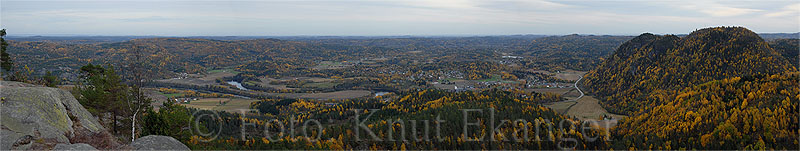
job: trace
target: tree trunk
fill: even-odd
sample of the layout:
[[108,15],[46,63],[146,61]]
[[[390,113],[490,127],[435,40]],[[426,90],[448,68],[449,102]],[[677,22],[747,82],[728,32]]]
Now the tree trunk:
[[132,117],[132,123],[131,138],[132,136],[131,142],[135,141],[135,126],[136,116],[138,112],[138,109],[136,113],[135,111]]

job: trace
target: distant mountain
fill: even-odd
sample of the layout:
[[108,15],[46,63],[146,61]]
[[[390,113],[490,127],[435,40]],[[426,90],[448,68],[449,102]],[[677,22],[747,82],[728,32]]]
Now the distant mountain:
[[388,64],[428,63],[462,61],[489,61],[507,54],[520,53],[524,59],[512,60],[532,69],[546,69],[561,70],[568,69],[587,70],[601,62],[598,58],[610,54],[617,45],[633,37],[625,36],[585,36],[577,35],[545,37],[534,35],[514,35],[508,36],[458,37],[324,37],[279,37],[293,40],[288,40],[263,37],[215,37],[189,38],[162,37],[108,36],[65,37],[9,37],[9,51],[19,65],[26,65],[43,76],[47,70],[70,79],[78,78],[68,73],[88,63],[99,64],[112,64],[122,66],[132,63],[136,50],[143,50],[139,53],[144,56],[142,65],[156,78],[168,78],[180,73],[201,73],[211,69],[222,68],[233,68],[253,62],[257,65],[272,64],[290,65],[294,67],[286,70],[304,70],[322,61],[334,61],[357,60],[368,58],[387,58]]
[[[336,59],[341,60],[350,60],[369,53],[375,53],[382,54],[384,49],[370,49],[368,53],[365,48],[360,48],[344,46],[309,44],[309,43],[271,39],[265,39],[230,41],[184,38],[147,38],[130,40],[123,42],[86,44],[70,44],[47,42],[10,41],[9,52],[14,56],[17,63],[26,65],[38,71],[66,68],[76,69],[89,63],[98,64],[110,63],[119,66],[123,66],[133,63],[136,50],[142,50],[138,52],[143,56],[141,64],[148,70],[148,74],[159,78],[172,76],[174,72],[200,73],[210,69],[236,66],[249,62],[259,60],[277,60],[282,58],[284,62],[297,63],[306,63],[310,60]],[[288,58],[292,60],[284,60]]]
[[668,100],[663,94],[671,94],[682,88],[716,80],[732,77],[743,77],[759,75],[770,75],[797,70],[779,52],[772,48],[757,34],[747,29],[740,27],[719,27],[715,28],[708,28],[695,31],[683,38],[672,35],[660,36],[647,33],[634,38],[620,46],[606,61],[586,75],[582,84],[589,88],[591,93],[601,97],[601,104],[613,113],[628,114],[657,105]]
[[634,37],[632,36],[612,36],[580,35],[575,34],[563,36],[553,36],[535,39],[531,41],[527,48],[517,50],[512,52],[513,54],[537,59],[526,60],[522,63],[526,68],[540,70],[547,70],[556,71],[569,69],[585,71],[594,68],[603,62],[603,58],[613,53],[615,48],[626,41]]
[[122,42],[135,39],[150,38],[154,38],[158,36],[9,36],[6,40],[23,41],[52,42],[70,44],[84,44],[101,43]]
[[543,37],[547,37],[547,35],[503,35],[481,36],[91,36],[75,35],[53,36],[8,36],[6,40],[37,42],[51,42],[69,44],[83,44],[104,43],[123,42],[136,39],[157,38],[178,38],[197,39],[220,40],[228,41],[266,39],[277,39],[291,41],[315,41],[327,43],[340,43],[350,41],[377,41],[397,39],[426,40],[434,41],[438,39],[440,43],[443,40],[459,40],[463,39],[465,41],[470,40],[474,41],[479,40],[494,40],[494,42],[505,42],[502,40],[511,40],[522,39],[529,40]]
[[796,33],[761,33],[758,35],[765,39],[796,39],[800,38],[800,32]]

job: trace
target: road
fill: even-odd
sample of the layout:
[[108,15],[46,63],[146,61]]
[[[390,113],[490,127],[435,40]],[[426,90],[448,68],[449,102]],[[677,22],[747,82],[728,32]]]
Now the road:
[[582,81],[583,76],[581,76],[574,84],[575,89],[579,91],[580,95],[580,96],[573,100],[571,101],[576,101],[584,96],[584,94],[577,85],[578,84],[581,79]]
[[[576,81],[573,85],[574,87],[580,94],[579,96],[573,99],[565,100],[554,102],[545,103],[544,105],[554,109],[557,110],[562,110],[563,108],[563,111],[557,111],[563,114],[566,114],[571,108],[577,104],[579,99],[582,99],[585,95],[585,94],[577,85],[583,77],[581,76]],[[570,92],[574,90],[570,90],[566,92]]]

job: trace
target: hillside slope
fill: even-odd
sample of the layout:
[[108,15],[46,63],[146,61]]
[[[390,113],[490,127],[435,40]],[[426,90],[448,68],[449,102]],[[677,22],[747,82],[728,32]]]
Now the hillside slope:
[[800,39],[775,39],[777,40],[773,40],[769,41],[770,47],[781,53],[784,57],[788,59],[791,65],[792,64],[796,69],[800,63]]

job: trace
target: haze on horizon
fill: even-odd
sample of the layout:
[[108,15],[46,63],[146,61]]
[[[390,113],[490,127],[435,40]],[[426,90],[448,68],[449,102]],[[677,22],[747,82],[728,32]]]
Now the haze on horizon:
[[202,1],[171,0],[161,1],[149,0],[141,1],[119,0],[106,1],[84,0],[38,0],[34,1],[12,0],[0,0],[0,27],[8,29],[9,35],[110,35],[197,36],[353,36],[425,35],[503,35],[526,34],[560,35],[577,33],[584,34],[634,35],[646,32],[661,34],[684,34],[699,28],[718,26],[742,26],[759,33],[794,33],[800,31],[800,2],[791,0],[759,1],[636,1],[632,0],[610,1],[599,1],[577,0],[572,1],[534,0],[481,1],[477,0],[410,0],[406,1],[354,0],[325,1],[321,0],[292,1],[284,0],[257,0],[235,1],[210,0]]

